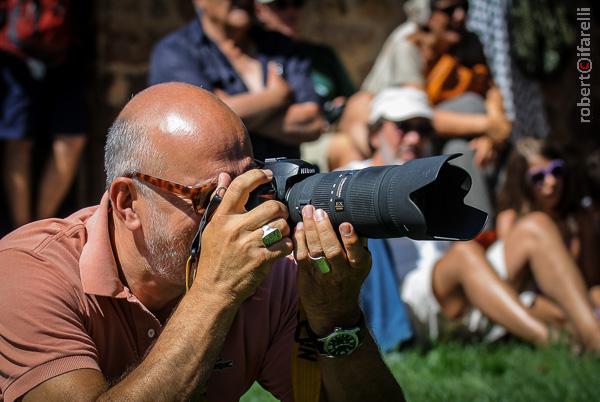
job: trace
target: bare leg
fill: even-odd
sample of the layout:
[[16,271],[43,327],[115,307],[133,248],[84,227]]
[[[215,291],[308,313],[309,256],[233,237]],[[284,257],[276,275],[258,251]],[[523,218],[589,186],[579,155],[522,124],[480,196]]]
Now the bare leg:
[[590,293],[590,297],[596,309],[600,309],[600,285],[596,285],[591,288],[589,292]]
[[546,344],[548,340],[548,330],[542,322],[529,314],[519,301],[516,292],[500,279],[486,260],[483,248],[475,242],[459,243],[454,245],[438,263],[433,272],[432,282],[434,293],[444,313],[451,318],[456,318],[470,305],[480,309],[482,313],[493,321],[505,327],[508,331],[521,338],[537,344]]
[[580,337],[586,346],[595,350],[600,350],[600,326],[594,317],[592,308],[583,279],[574,261],[567,250],[557,227],[546,214],[536,212],[528,215],[517,222],[515,228],[506,236],[505,245],[506,262],[510,281],[522,274],[524,269],[529,268],[542,292],[557,303],[564,311],[576,329]]
[[59,136],[55,138],[52,144],[52,151],[41,179],[40,188],[37,205],[37,219],[43,219],[55,216],[74,179],[82,152],[85,145],[86,139],[83,135],[79,136]]
[[[369,131],[368,126],[369,114],[371,109],[370,105],[374,95],[365,91],[360,91],[351,96],[347,101],[346,106],[339,121],[338,128],[340,135],[347,136],[347,144],[351,146],[347,150],[353,154],[346,156],[340,152],[336,153],[343,158],[349,158],[357,154],[358,158],[340,162],[345,164],[353,160],[361,160],[373,154],[369,141]],[[330,150],[335,151],[337,150],[330,147]]]
[[4,181],[13,223],[17,227],[21,226],[31,221],[31,154],[33,143],[27,140],[10,140],[5,143],[4,166]]
[[570,334],[576,336],[576,331],[572,324],[568,319],[563,310],[553,301],[542,295],[537,295],[534,303],[528,310],[532,316],[555,328],[559,328],[566,331]]
[[364,156],[360,153],[352,143],[349,137],[342,133],[335,133],[332,137],[327,150],[327,159],[328,167],[330,171],[344,166],[352,161],[363,160]]

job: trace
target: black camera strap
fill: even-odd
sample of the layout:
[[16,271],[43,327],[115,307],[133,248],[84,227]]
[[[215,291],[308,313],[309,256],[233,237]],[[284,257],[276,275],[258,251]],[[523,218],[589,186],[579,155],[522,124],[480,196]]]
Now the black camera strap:
[[188,292],[196,275],[198,262],[201,246],[201,237],[204,230],[210,219],[222,201],[222,197],[217,194],[215,194],[207,206],[199,224],[199,226],[191,245],[189,255],[186,264],[186,293]]

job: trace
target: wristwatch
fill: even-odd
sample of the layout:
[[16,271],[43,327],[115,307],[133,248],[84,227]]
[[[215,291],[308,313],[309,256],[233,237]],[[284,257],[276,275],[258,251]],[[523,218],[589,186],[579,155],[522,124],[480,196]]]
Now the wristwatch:
[[355,326],[349,328],[335,327],[331,333],[322,337],[318,337],[309,327],[308,332],[316,346],[318,352],[325,357],[336,358],[347,356],[353,353],[362,344],[364,327],[364,318],[361,316],[359,323]]

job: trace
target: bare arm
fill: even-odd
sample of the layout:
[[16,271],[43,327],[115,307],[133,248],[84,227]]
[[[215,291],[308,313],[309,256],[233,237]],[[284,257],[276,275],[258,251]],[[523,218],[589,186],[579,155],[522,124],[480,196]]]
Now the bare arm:
[[338,130],[347,135],[354,147],[361,153],[364,158],[369,157],[371,153],[371,149],[369,145],[368,121],[370,110],[370,104],[373,98],[373,94],[365,91],[360,91],[349,98],[344,111],[340,119]]
[[[303,225],[297,226],[294,236],[296,251],[296,259],[299,265],[299,288],[300,298],[305,309],[310,326],[317,335],[322,336],[330,332],[335,326],[350,327],[358,322],[361,314],[358,304],[360,289],[371,267],[370,253],[363,246],[352,226],[348,223],[341,224],[339,228],[343,244],[342,247],[326,213],[320,214],[310,204],[303,208]],[[320,357],[322,380],[327,401],[387,401],[404,401],[402,390],[383,361],[375,344],[369,334],[365,332],[362,345],[349,356],[334,358]],[[325,256],[331,268],[330,272],[325,274],[312,265],[310,257]]]
[[442,137],[451,137],[474,136],[483,134],[487,130],[488,124],[488,117],[484,114],[480,114],[462,113],[444,110],[434,109],[434,114],[433,121],[434,127],[438,135]]
[[236,312],[236,307],[223,305],[223,298],[216,295],[200,295],[197,288],[184,298],[150,352],[137,368],[110,389],[101,372],[89,369],[72,371],[46,381],[26,394],[22,401],[107,401],[119,399],[128,400],[185,400],[192,396],[197,386],[206,383],[223,344],[227,332]]
[[327,125],[318,105],[312,102],[298,103],[290,105],[286,110],[273,116],[269,119],[257,129],[256,133],[266,138],[270,138],[289,145],[298,145],[302,143],[317,140]]
[[[214,365],[239,306],[262,282],[268,273],[272,262],[290,253],[292,249],[292,242],[288,237],[268,249],[259,246],[262,226],[268,222],[279,228],[284,235],[290,232],[285,221],[288,212],[283,205],[275,201],[269,201],[245,214],[244,205],[250,191],[259,185],[269,181],[271,176],[260,170],[253,170],[236,178],[231,184],[220,206],[203,236],[203,244],[196,281],[186,296],[182,300],[153,347],[141,363],[118,383],[109,388],[101,373],[94,370],[77,370],[56,377],[43,383],[26,394],[24,401],[93,401],[116,400],[145,401],[150,400],[163,401],[186,400],[193,396],[203,393]],[[229,178],[222,174],[218,184],[226,186]],[[229,250],[239,250],[235,254]]]
[[361,347],[348,357],[335,359],[321,357],[320,362],[323,384],[328,401],[379,401],[384,402],[405,401],[401,388],[379,355],[379,350],[371,337],[368,333]]
[[497,237],[500,239],[504,239],[513,227],[516,221],[517,217],[516,211],[512,209],[508,209],[502,211],[498,213],[496,220],[496,227]]
[[597,245],[600,244],[600,234],[598,230],[598,224],[600,219],[596,212],[588,211],[581,211],[577,217],[581,247],[581,254],[579,257],[579,262],[582,272],[584,278],[588,287],[596,286],[600,285],[600,253]]
[[496,144],[503,144],[511,133],[512,125],[505,115],[501,93],[497,87],[491,87],[486,94],[486,114],[479,114],[455,112],[446,110],[434,109],[434,116],[433,121],[434,127],[438,134],[443,137],[470,136],[477,136],[484,135],[488,137]]
[[474,151],[473,160],[476,166],[482,167],[486,166],[495,160],[496,156],[495,144],[493,142],[489,137],[485,136],[482,136],[471,139],[469,142],[469,147]]
[[222,91],[216,90],[215,94],[241,118],[244,120],[249,129],[251,129],[251,125],[247,123],[248,121],[265,119],[281,109],[287,101],[285,97],[271,90],[266,89],[259,92],[249,92],[233,95],[228,95]]
[[122,398],[126,400],[184,400],[190,398],[198,386],[198,392],[202,393],[222,348],[228,331],[239,306],[225,304],[222,296],[217,291],[206,295],[206,290],[196,286],[182,301],[176,312],[150,352],[138,367],[99,398],[99,401],[108,401]]
[[327,125],[318,104],[311,102],[289,104],[291,94],[291,90],[288,84],[278,73],[275,64],[269,63],[267,85],[264,90],[257,92],[250,92],[234,95],[228,95],[222,91],[214,91],[220,98],[241,117],[249,130],[263,137],[274,139],[289,145],[298,145],[304,142],[317,140]]
[[286,81],[279,75],[277,67],[274,63],[269,63],[267,71],[267,85],[263,90],[256,92],[247,92],[234,95],[229,95],[225,92],[221,90],[215,90],[215,94],[235,112],[242,119],[249,130],[254,131],[259,130],[267,119],[285,108],[290,103],[291,90]]

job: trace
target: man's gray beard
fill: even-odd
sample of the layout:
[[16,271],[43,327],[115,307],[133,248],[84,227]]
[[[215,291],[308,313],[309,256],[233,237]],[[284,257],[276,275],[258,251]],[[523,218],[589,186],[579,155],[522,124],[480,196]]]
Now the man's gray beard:
[[184,284],[185,280],[185,267],[193,232],[170,235],[165,231],[168,227],[166,216],[158,212],[155,208],[151,208],[149,215],[149,227],[145,230],[146,246],[148,253],[147,259],[149,271],[158,277],[169,281]]
[[[388,142],[385,136],[381,136],[380,142],[379,152],[382,160],[385,165],[402,165],[409,161],[399,158],[398,155],[402,152]],[[426,155],[431,155],[431,147],[430,143],[426,143],[425,146],[420,147],[414,147],[415,158],[420,158]]]

